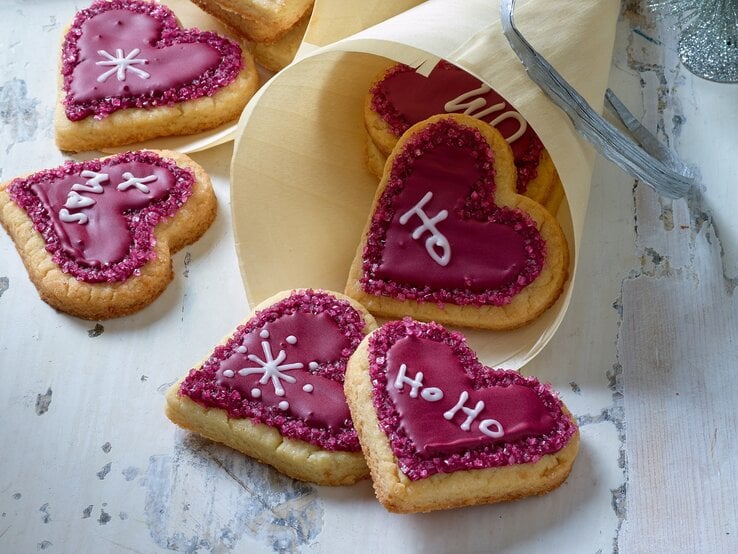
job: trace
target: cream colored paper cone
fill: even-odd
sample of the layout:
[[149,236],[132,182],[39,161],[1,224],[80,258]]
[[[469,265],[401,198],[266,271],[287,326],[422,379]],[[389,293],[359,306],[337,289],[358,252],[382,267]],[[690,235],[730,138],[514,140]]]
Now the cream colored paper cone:
[[313,11],[313,15],[308,25],[303,42],[296,56],[298,60],[318,48],[338,41],[386,20],[415,6],[420,4],[425,0],[316,0]]
[[[280,290],[301,287],[320,287],[342,291],[378,182],[364,167],[364,130],[362,104],[373,76],[392,59],[429,71],[440,58],[448,59],[481,78],[511,102],[532,125],[551,154],[564,184],[568,200],[558,212],[571,246],[573,278],[583,228],[594,161],[594,151],[579,138],[565,114],[552,104],[528,77],[501,33],[497,5],[486,0],[430,0],[374,27],[313,52],[280,73],[261,90],[246,109],[240,121],[232,165],[232,207],[237,250],[249,302],[255,303]],[[561,1],[533,0],[520,3],[515,19],[528,40],[547,57],[595,107],[601,107],[608,76],[619,3],[615,0]],[[503,333],[463,331],[486,363],[518,369],[537,354],[552,336],[566,312],[573,288],[572,279],[558,303],[532,324],[518,330]]]

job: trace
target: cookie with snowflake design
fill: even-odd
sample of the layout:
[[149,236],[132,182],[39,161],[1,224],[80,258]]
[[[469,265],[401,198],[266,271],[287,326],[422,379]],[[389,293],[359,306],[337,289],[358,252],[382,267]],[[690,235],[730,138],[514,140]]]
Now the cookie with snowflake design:
[[559,486],[569,474],[578,451],[579,433],[575,420],[553,390],[533,377],[523,377],[517,372],[490,368],[483,365],[461,335],[434,323],[421,323],[407,319],[387,323],[364,339],[350,359],[346,375],[345,392],[362,448],[366,456],[377,497],[388,510],[401,513],[420,512],[510,500],[548,492]]
[[126,315],[145,307],[161,294],[173,277],[171,254],[198,239],[208,229],[216,214],[217,204],[209,178],[202,168],[187,156],[173,152],[152,150],[125,153],[110,157],[79,162],[69,161],[59,167],[38,172],[0,185],[0,221],[14,241],[31,278],[43,300],[59,310],[82,318],[96,320]]
[[515,191],[516,172],[510,148],[498,130],[468,115],[449,114],[434,116],[415,125],[403,134],[389,158],[348,277],[346,294],[365,305],[374,315],[396,318],[408,315],[421,320],[495,330],[514,329],[534,320],[553,304],[562,292],[568,275],[569,255],[567,242],[559,223],[543,206]]
[[166,394],[166,415],[176,424],[240,451],[294,478],[325,485],[351,484],[369,475],[343,393],[343,382],[348,359],[365,335],[376,328],[375,320],[362,306],[341,294],[319,290],[305,289],[280,293],[258,305],[251,316],[229,337],[215,349],[200,367],[191,370],[185,379],[172,386]]
[[237,43],[214,33],[181,28],[171,10],[158,2],[139,0],[99,0],[77,13],[63,40],[59,97],[55,119],[56,141],[61,150],[80,151],[123,145],[158,137],[191,134],[211,129],[236,119],[258,86],[258,76],[251,55]]

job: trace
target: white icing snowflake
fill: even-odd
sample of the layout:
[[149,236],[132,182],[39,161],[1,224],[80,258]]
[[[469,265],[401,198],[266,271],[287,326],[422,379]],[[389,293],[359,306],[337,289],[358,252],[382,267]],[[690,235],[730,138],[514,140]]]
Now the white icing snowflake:
[[135,58],[140,52],[140,48],[134,48],[129,54],[125,55],[124,49],[117,48],[115,56],[104,50],[98,50],[98,54],[107,59],[105,60],[96,62],[96,65],[103,66],[112,66],[111,68],[100,75],[97,79],[98,82],[104,82],[114,73],[119,81],[126,81],[126,72],[130,71],[142,79],[148,79],[151,74],[135,66],[147,63],[148,59],[139,58]]
[[[239,370],[238,374],[242,376],[263,373],[259,382],[262,386],[271,380],[276,396],[284,396],[285,392],[282,386],[282,380],[289,383],[296,383],[295,378],[282,372],[303,368],[303,364],[298,362],[285,364],[283,363],[287,356],[284,350],[280,350],[276,357],[273,356],[271,346],[268,340],[262,340],[261,343],[264,354],[264,360],[254,354],[250,354],[246,357],[253,362],[257,363],[259,367],[246,367]],[[270,335],[263,333],[262,338],[268,337]]]

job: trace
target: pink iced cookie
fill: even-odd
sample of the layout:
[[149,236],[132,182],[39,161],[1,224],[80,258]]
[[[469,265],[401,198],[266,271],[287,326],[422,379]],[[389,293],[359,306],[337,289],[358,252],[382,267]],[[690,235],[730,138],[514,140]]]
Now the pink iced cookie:
[[209,179],[201,167],[184,155],[165,151],[137,151],[85,162],[67,162],[62,166],[15,179],[0,186],[0,220],[14,240],[34,283],[43,299],[57,309],[87,319],[101,319],[125,315],[146,306],[160,294],[172,278],[170,255],[200,237],[214,219],[217,205]]
[[211,439],[228,445],[272,466],[297,479],[331,485],[349,484],[366,477],[368,473],[343,393],[343,380],[348,359],[365,335],[376,327],[374,320],[360,305],[339,294],[325,291],[300,290],[278,294],[257,306],[252,316],[209,356],[202,366],[192,370],[184,380],[171,388],[167,394],[167,415],[175,423]]
[[375,196],[372,210],[348,278],[346,292],[375,314],[390,317],[412,316],[417,319],[491,329],[511,329],[531,321],[552,305],[563,289],[568,270],[568,248],[560,227],[552,215],[540,205],[515,191],[515,172],[510,149],[498,131],[464,114],[432,117],[410,128],[401,138],[389,159]]
[[462,336],[433,323],[420,323],[408,319],[387,323],[364,340],[350,360],[345,387],[348,402],[371,473],[377,497],[388,510],[400,512],[417,512],[508,500],[547,492],[558,486],[569,474],[578,448],[579,434],[572,416],[550,388],[531,377],[526,378],[515,372],[488,368],[481,364]]
[[64,39],[62,50],[60,100],[56,116],[57,143],[61,149],[77,151],[125,144],[158,136],[182,135],[209,129],[236,118],[257,87],[258,79],[251,56],[236,43],[213,33],[181,29],[171,11],[161,4],[137,0],[96,1],[88,8],[78,12]]
[[493,89],[462,69],[443,60],[425,77],[407,65],[397,64],[385,71],[373,83],[365,105],[365,120],[375,157],[386,158],[402,134],[413,125],[434,115],[448,113],[464,113],[485,122],[499,130],[512,149],[517,174],[516,191],[542,204],[546,202],[554,183],[556,172],[552,160],[535,131],[512,105]]

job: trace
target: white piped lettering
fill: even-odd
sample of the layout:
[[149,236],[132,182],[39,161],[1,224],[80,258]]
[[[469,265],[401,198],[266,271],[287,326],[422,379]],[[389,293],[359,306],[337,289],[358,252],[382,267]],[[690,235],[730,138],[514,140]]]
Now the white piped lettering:
[[[504,435],[504,431],[502,426],[497,420],[493,419],[485,419],[480,422],[479,427],[480,431],[486,435],[492,438],[500,438]],[[494,430],[490,429],[490,427],[494,427]]]
[[484,403],[481,399],[477,402],[474,408],[470,408],[465,405],[469,397],[469,393],[462,390],[459,400],[455,406],[443,413],[444,419],[451,420],[460,409],[468,416],[460,426],[461,429],[465,431],[470,431],[472,423],[480,414],[484,407]]
[[[448,211],[443,209],[430,219],[423,209],[433,197],[433,193],[429,191],[423,197],[415,206],[403,214],[399,219],[400,225],[405,225],[413,215],[417,215],[423,224],[414,230],[411,236],[414,240],[418,240],[425,231],[429,231],[430,235],[425,242],[425,246],[426,250],[432,259],[441,266],[447,266],[450,261],[451,255],[451,248],[447,238],[437,229],[436,224],[444,220],[448,217]],[[440,256],[437,250],[437,247],[441,252]]]
[[81,213],[77,213],[71,214],[66,208],[62,208],[59,213],[60,221],[67,223],[77,223],[81,225],[88,223],[88,218],[85,214]]
[[[450,113],[461,111],[465,114],[480,120],[488,115],[504,110],[506,104],[503,102],[485,108],[487,101],[481,96],[491,91],[491,87],[483,83],[479,88],[463,93],[457,97],[447,102],[444,106],[445,112]],[[524,134],[527,129],[527,122],[518,112],[511,110],[503,113],[488,123],[494,127],[506,119],[515,118],[519,124],[518,130],[510,136],[505,139],[509,144],[516,141]]]

